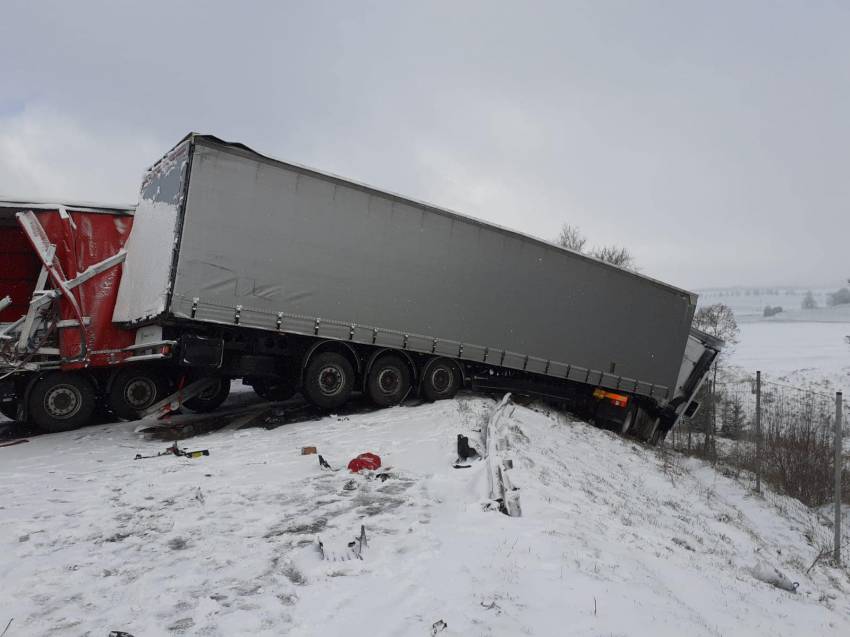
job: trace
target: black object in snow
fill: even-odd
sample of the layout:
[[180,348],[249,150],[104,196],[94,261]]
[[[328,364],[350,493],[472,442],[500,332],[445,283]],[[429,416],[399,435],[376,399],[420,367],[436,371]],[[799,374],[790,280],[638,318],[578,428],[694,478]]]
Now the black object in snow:
[[459,459],[465,460],[471,457],[477,457],[479,454],[474,448],[469,445],[468,437],[458,434],[457,439],[457,448]]
[[179,449],[176,442],[164,451],[153,455],[144,456],[138,453],[133,460],[154,458],[169,455],[173,455],[178,457],[197,458],[210,455],[209,450],[204,449],[202,450],[188,451],[184,449]]

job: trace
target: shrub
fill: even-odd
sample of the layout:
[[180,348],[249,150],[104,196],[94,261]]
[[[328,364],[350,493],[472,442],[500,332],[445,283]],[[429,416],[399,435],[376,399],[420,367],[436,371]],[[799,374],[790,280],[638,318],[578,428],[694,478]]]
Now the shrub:
[[850,304],[850,288],[844,287],[833,293],[829,294],[828,304],[831,306],[835,306],[839,305]]

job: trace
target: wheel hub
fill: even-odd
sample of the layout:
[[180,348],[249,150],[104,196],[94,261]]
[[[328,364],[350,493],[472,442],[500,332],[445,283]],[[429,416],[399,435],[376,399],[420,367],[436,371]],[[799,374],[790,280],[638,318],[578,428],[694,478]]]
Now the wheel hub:
[[321,371],[319,375],[319,386],[322,393],[329,396],[338,393],[344,384],[345,376],[343,371],[337,367],[333,366],[326,366]]
[[81,404],[81,397],[74,387],[67,385],[57,385],[45,395],[44,406],[46,411],[53,417],[59,419],[67,419],[72,417],[79,411]]
[[381,370],[378,376],[378,385],[380,389],[384,394],[391,395],[397,393],[398,390],[401,383],[401,378],[399,372],[394,368],[387,368],[382,370]]
[[453,377],[451,371],[442,367],[435,370],[434,371],[431,376],[431,383],[435,390],[441,393],[447,391],[451,384]]
[[126,386],[124,396],[126,402],[133,407],[139,409],[144,408],[151,404],[156,394],[156,388],[150,379],[144,378],[137,378],[129,382]]

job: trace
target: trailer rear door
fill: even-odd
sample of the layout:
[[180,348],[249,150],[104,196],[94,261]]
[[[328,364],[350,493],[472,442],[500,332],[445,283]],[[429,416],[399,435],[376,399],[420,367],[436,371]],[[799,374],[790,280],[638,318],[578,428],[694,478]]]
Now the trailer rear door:
[[163,314],[168,306],[175,256],[179,237],[180,213],[185,194],[188,171],[190,140],[188,139],[178,145],[145,174],[132,232],[126,246],[128,256],[125,263],[113,318],[118,323],[138,322],[153,319]]

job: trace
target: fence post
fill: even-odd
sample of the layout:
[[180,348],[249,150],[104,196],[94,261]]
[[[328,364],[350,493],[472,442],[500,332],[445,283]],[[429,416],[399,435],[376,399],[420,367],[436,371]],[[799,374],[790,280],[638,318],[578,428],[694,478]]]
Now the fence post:
[[841,483],[843,463],[842,446],[842,417],[843,397],[842,392],[836,392],[835,430],[834,447],[834,472],[835,476],[834,491],[834,548],[833,557],[836,565],[840,565],[841,521]]
[[756,433],[756,492],[761,493],[762,445],[761,416],[761,371],[756,371],[756,411],[755,415]]
[[710,450],[711,435],[713,427],[715,412],[715,389],[713,381],[709,380],[709,385],[710,407],[709,417],[706,422],[704,439],[703,444],[703,456],[707,459],[709,458]]
[[712,414],[711,437],[711,443],[712,465],[716,465],[717,459],[717,449],[716,445],[717,427],[717,402],[716,371],[715,373],[715,377],[712,383]]

